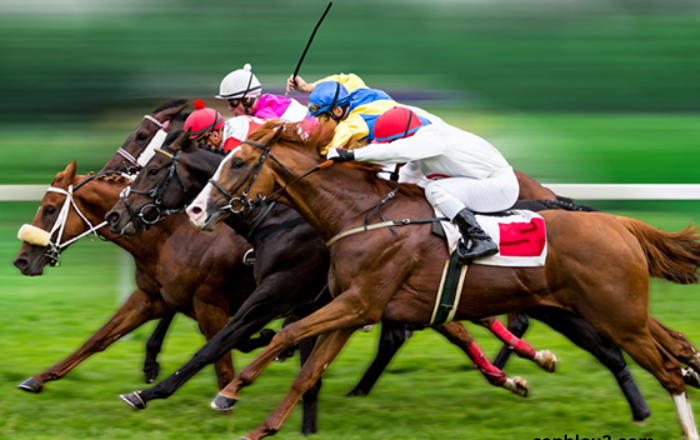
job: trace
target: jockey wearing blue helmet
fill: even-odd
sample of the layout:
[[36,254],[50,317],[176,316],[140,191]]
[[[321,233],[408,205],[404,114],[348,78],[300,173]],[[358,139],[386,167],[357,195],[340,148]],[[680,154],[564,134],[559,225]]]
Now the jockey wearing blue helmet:
[[[321,152],[325,154],[328,148],[338,148],[344,146],[351,137],[366,142],[374,141],[373,128],[375,120],[386,111],[399,105],[389,95],[382,91],[368,88],[359,76],[352,74],[333,75],[311,84],[306,83],[301,77],[290,77],[288,81],[288,89],[294,89],[303,93],[311,93],[309,101],[309,109],[311,115],[323,120],[332,120],[336,125],[333,141]],[[420,112],[419,116],[422,120],[427,116],[426,112]],[[427,119],[433,118],[440,120],[430,114]]]

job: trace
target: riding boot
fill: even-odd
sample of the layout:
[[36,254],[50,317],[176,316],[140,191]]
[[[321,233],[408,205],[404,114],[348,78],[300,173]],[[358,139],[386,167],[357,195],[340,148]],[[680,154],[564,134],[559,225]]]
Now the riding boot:
[[473,212],[464,207],[455,217],[453,221],[459,228],[466,244],[471,239],[472,244],[467,248],[458,246],[457,249],[459,259],[462,264],[470,264],[474,259],[493,255],[498,252],[498,246],[480,227]]

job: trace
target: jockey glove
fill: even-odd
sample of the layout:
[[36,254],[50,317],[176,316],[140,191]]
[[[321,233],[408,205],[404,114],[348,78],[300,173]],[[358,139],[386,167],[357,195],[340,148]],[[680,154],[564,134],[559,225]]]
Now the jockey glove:
[[334,160],[334,162],[344,162],[351,161],[355,159],[354,155],[354,151],[342,149],[330,148],[327,153],[326,159],[330,160]]

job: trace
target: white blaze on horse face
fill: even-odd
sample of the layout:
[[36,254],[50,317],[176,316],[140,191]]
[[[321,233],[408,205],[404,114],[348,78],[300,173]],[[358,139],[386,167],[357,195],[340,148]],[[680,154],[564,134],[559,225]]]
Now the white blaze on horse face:
[[146,165],[155,154],[155,150],[162,147],[163,143],[167,136],[167,134],[164,130],[160,129],[155,135],[151,141],[138,158],[137,162],[143,169]]
[[[203,227],[206,222],[208,216],[207,213],[211,191],[215,187],[210,183],[208,183],[186,210],[192,224],[197,227]],[[222,172],[224,166],[227,166],[236,150],[235,148],[226,156],[217,169],[211,180],[218,181]]]

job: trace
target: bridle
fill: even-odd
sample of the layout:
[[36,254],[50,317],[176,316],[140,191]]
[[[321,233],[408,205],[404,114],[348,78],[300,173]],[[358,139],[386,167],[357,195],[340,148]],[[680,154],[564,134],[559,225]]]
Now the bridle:
[[[80,210],[77,205],[73,196],[74,190],[73,185],[69,185],[67,191],[61,188],[55,187],[49,187],[46,191],[65,195],[66,199],[58,215],[57,219],[49,233],[52,237],[57,230],[58,233],[55,241],[49,241],[49,248],[45,254],[50,259],[49,264],[53,267],[60,265],[59,257],[61,252],[70,245],[76,241],[87,235],[92,234],[99,238],[97,230],[107,225],[106,220],[97,225],[93,225]],[[61,244],[62,238],[71,205],[78,215],[88,226],[87,230],[73,238]]]
[[152,122],[159,128],[154,137],[145,149],[136,157],[135,157],[127,151],[120,147],[117,151],[117,154],[121,155],[130,165],[125,167],[128,174],[134,174],[140,171],[154,155],[156,149],[161,147],[167,135],[163,124],[151,115],[145,115],[144,119]]
[[[160,153],[172,159],[172,163],[165,174],[151,190],[145,191],[132,189],[130,185],[124,189],[120,195],[125,205],[133,223],[137,225],[137,219],[140,219],[146,231],[152,225],[161,221],[168,215],[184,211],[187,208],[171,209],[162,209],[162,203],[163,197],[168,186],[173,177],[176,176],[181,188],[183,192],[187,193],[187,188],[179,170],[179,161],[182,150],[178,150],[174,155],[155,147],[154,153]],[[153,199],[153,203],[146,204],[136,213],[129,202],[128,198],[131,193],[148,196]],[[148,210],[154,210],[156,214],[155,219],[149,220],[146,215]]]
[[[249,144],[263,151],[256,162],[251,168],[248,173],[238,186],[235,187],[230,193],[224,188],[214,179],[208,179],[210,183],[225,196],[229,199],[229,204],[221,207],[218,210],[229,210],[234,214],[241,214],[247,209],[252,209],[275,201],[280,197],[287,187],[316,171],[323,169],[320,165],[308,172],[292,181],[281,188],[266,196],[258,195],[258,199],[245,200],[249,192],[265,162],[268,157],[280,166],[288,175],[295,176],[295,174],[270,153],[271,146],[262,144],[255,142],[246,140],[241,142],[241,144]],[[240,197],[234,196],[238,191],[248,180],[249,182],[242,192]],[[276,198],[272,199],[275,195]]]

